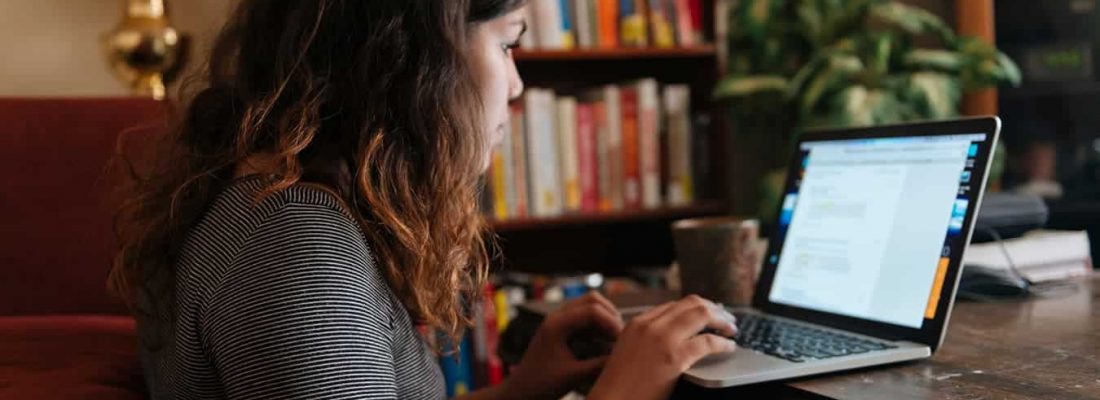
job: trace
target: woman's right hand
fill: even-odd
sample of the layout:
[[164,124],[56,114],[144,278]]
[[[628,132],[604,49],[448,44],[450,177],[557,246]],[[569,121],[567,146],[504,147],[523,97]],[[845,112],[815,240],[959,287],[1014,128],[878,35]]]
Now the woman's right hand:
[[[679,376],[697,361],[708,355],[735,351],[736,345],[730,338],[737,334],[736,320],[730,313],[714,303],[693,294],[678,301],[663,304],[633,318],[620,335],[604,368],[588,395],[588,399],[601,400],[634,399],[663,399],[668,397]],[[700,334],[706,328],[712,329],[727,337],[707,333]]]

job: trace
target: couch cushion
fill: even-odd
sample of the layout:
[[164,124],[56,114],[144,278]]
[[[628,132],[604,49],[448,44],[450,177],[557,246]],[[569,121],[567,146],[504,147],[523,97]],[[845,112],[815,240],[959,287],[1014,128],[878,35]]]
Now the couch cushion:
[[112,210],[106,203],[109,188],[104,175],[104,169],[112,155],[120,132],[136,127],[135,136],[160,133],[165,125],[162,103],[143,98],[35,99],[0,98],[0,247],[0,315],[115,313],[124,313],[123,307],[106,293],[105,283],[115,245],[112,232]]
[[116,316],[41,316],[37,317],[0,317],[0,399],[141,399],[145,390],[138,357],[135,324],[131,318]]

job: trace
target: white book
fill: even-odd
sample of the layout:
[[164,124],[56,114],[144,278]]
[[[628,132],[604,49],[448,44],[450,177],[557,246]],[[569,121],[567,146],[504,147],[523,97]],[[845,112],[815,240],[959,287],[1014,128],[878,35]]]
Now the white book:
[[1005,272],[1010,270],[1010,262],[1005,253],[1011,258],[1011,262],[1022,275],[1033,282],[1059,280],[1091,274],[1092,267],[1089,238],[1086,231],[1055,231],[1042,230],[1029,233],[1021,237],[1005,240],[1003,250],[1000,243],[992,242],[969,245],[964,258],[964,266],[977,266]]
[[692,158],[691,150],[693,142],[690,115],[690,88],[685,85],[669,85],[664,88],[663,99],[668,128],[668,162],[667,201],[669,205],[688,205],[694,200],[691,162]]
[[588,48],[595,47],[596,43],[596,39],[594,33],[589,29],[592,25],[592,20],[591,9],[589,5],[590,0],[571,0],[573,5],[574,15],[573,25],[577,33],[579,47],[584,48]]
[[621,91],[617,85],[605,85],[603,88],[604,100],[606,111],[606,120],[607,130],[606,134],[607,146],[608,180],[610,185],[609,204],[611,210],[620,210],[624,208],[624,198],[623,194],[625,177],[622,149],[622,120]]
[[537,48],[544,50],[555,50],[564,48],[562,29],[562,18],[559,0],[532,0],[529,6],[534,22],[534,29],[537,33]]
[[642,207],[650,209],[662,206],[661,191],[661,162],[659,133],[660,129],[660,115],[658,85],[657,80],[650,78],[640,80],[637,84],[638,102],[639,164],[642,190]]
[[579,156],[576,133],[576,117],[577,99],[573,97],[561,97],[556,100],[558,121],[557,128],[559,139],[559,161],[561,165],[563,202],[565,211],[572,212],[581,211],[581,195],[579,165]]
[[528,172],[531,179],[529,183],[531,189],[530,198],[532,215],[538,217],[552,217],[562,214],[562,205],[558,156],[554,96],[553,92],[547,89],[529,89],[525,98],[525,104],[527,116]]

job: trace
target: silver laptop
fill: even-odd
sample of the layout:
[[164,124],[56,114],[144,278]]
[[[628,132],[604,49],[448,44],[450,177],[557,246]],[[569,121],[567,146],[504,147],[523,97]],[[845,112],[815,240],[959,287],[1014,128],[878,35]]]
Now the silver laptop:
[[968,245],[1000,127],[997,117],[866,128],[808,132],[799,138],[790,166],[784,195],[751,308],[733,310],[739,319],[738,352],[704,359],[687,371],[684,378],[704,387],[726,387],[805,376],[930,357],[942,343],[956,291],[963,254]]

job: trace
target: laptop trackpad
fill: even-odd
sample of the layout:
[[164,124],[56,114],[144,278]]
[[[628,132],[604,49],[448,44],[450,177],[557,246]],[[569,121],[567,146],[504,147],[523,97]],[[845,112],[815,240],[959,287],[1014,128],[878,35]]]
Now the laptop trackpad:
[[794,363],[745,348],[738,348],[735,352],[709,356],[702,359],[691,367],[685,374],[702,380],[718,380],[727,379],[731,377],[751,375],[764,371],[768,371],[796,365]]

